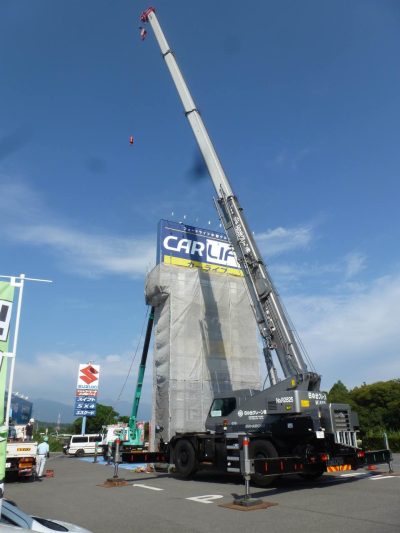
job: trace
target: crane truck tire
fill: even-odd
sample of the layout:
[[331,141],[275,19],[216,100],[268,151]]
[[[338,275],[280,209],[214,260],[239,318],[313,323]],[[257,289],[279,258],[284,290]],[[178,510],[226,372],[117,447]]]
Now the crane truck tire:
[[[266,440],[259,439],[251,442],[249,452],[251,458],[269,458],[278,457],[278,454],[274,446],[270,441]],[[277,475],[271,476],[267,476],[257,473],[251,475],[251,479],[254,484],[260,487],[266,487],[272,484],[279,476]]]
[[[303,480],[311,482],[319,479],[325,473],[325,469],[317,466],[318,465],[308,465],[305,470],[301,473],[299,475]],[[300,445],[295,448],[295,455],[306,456],[316,454],[317,452],[314,447],[308,446]]]
[[195,449],[190,441],[186,439],[179,439],[176,443],[174,450],[174,461],[177,473],[180,477],[187,478],[193,475],[197,471],[198,467],[198,463],[196,457]]

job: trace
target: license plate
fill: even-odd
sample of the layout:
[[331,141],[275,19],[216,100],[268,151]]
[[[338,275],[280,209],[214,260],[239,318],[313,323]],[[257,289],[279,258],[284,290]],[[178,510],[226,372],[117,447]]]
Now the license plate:
[[343,464],[344,462],[343,457],[335,457],[337,458],[330,459],[327,463],[328,466],[338,466]]

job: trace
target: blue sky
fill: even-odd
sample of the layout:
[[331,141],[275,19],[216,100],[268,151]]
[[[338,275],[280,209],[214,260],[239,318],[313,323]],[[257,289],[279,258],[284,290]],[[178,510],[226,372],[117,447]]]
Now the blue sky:
[[[238,1],[159,1],[156,6],[159,18],[258,241],[280,293],[327,389],[339,378],[349,386],[400,377],[400,332],[399,174],[400,72],[398,68],[400,7],[398,1],[253,1],[249,7]],[[139,13],[148,6],[136,1],[6,0],[0,5],[0,142],[1,274],[18,274],[53,279],[53,285],[29,283],[25,292],[16,375],[16,390],[34,397],[49,398],[72,404],[78,364],[91,359],[102,365],[101,394],[104,402],[118,398],[139,338],[145,312],[143,292],[146,272],[154,266],[157,222],[161,218],[183,219],[195,225],[217,225],[211,181],[194,179],[195,143],[151,30],[143,43],[139,37]],[[135,370],[121,397],[131,403],[136,376]],[[147,373],[144,405],[150,402],[151,374]]]

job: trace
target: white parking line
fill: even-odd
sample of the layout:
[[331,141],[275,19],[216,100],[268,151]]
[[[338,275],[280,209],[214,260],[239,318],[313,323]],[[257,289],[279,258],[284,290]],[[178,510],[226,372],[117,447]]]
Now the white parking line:
[[399,476],[385,475],[387,476],[381,475],[371,476],[371,480],[379,480],[383,479],[396,478],[396,476],[399,480],[400,478]]
[[354,473],[349,473],[340,475],[340,477],[349,477],[366,476],[370,476],[370,474],[362,472],[352,472]]
[[131,485],[134,487],[138,487],[147,489],[157,491],[163,491],[164,489],[156,487],[144,485],[145,484],[135,484]]

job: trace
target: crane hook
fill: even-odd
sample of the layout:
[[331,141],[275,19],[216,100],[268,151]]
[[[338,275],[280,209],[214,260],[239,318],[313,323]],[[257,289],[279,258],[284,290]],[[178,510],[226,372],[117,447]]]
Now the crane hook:
[[140,37],[142,41],[146,38],[147,34],[147,30],[141,26],[139,27],[140,33]]

